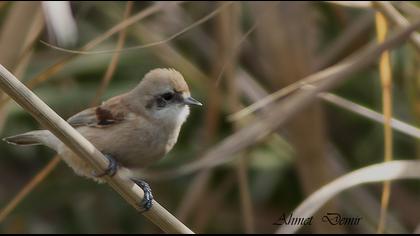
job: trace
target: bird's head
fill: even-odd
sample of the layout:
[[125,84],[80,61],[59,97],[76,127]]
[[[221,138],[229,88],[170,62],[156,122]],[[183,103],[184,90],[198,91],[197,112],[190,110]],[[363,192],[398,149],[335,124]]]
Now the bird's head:
[[189,114],[189,105],[195,105],[199,106],[203,105],[191,96],[188,85],[181,74],[177,71],[173,69],[154,69],[146,74],[138,86],[131,92],[142,101],[143,110],[145,110],[149,116],[167,122],[183,123]]

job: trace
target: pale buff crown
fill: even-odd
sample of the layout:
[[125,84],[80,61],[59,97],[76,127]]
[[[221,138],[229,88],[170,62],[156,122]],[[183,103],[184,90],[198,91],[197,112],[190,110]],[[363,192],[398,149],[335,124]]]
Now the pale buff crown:
[[189,88],[181,73],[180,73],[174,69],[170,68],[171,69],[164,68],[161,68],[152,70],[145,75],[143,79],[139,85],[142,91],[150,95],[153,95],[175,90],[177,92],[185,93],[189,94]]

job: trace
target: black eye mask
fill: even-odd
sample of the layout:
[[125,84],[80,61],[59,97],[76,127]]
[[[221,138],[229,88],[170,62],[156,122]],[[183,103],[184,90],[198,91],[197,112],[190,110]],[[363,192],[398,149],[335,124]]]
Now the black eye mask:
[[169,101],[173,99],[174,97],[174,93],[172,92],[166,92],[168,93],[163,93],[165,94],[161,95],[161,99],[162,98],[167,101]]
[[183,103],[184,100],[182,94],[178,92],[167,92],[157,97],[156,100],[157,107],[162,108],[166,106],[167,104],[176,103]]

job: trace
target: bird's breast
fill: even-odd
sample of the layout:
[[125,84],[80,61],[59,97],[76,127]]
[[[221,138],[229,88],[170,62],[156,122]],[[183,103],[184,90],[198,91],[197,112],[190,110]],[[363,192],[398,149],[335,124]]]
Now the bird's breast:
[[145,125],[134,128],[135,129],[131,128],[131,132],[135,133],[134,137],[126,137],[126,144],[121,144],[121,146],[126,146],[124,153],[120,153],[123,164],[125,163],[127,167],[134,167],[138,168],[147,166],[156,162],[163,158],[168,152],[172,150],[177,141],[180,129],[180,127],[176,127],[169,129],[165,126],[157,124],[156,125],[144,126]]
[[83,127],[78,128],[78,131],[96,146],[102,153],[111,155],[123,166],[130,168],[141,168],[154,163],[161,159],[173,148],[177,141],[180,129],[180,125],[170,128],[164,125],[157,123],[153,123],[143,119],[139,119],[121,123],[107,128]]

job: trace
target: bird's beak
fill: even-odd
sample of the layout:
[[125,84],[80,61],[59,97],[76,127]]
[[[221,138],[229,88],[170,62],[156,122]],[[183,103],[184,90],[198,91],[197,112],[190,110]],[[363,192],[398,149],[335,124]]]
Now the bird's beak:
[[184,104],[191,105],[203,106],[202,105],[202,103],[191,97],[188,97],[184,99]]

